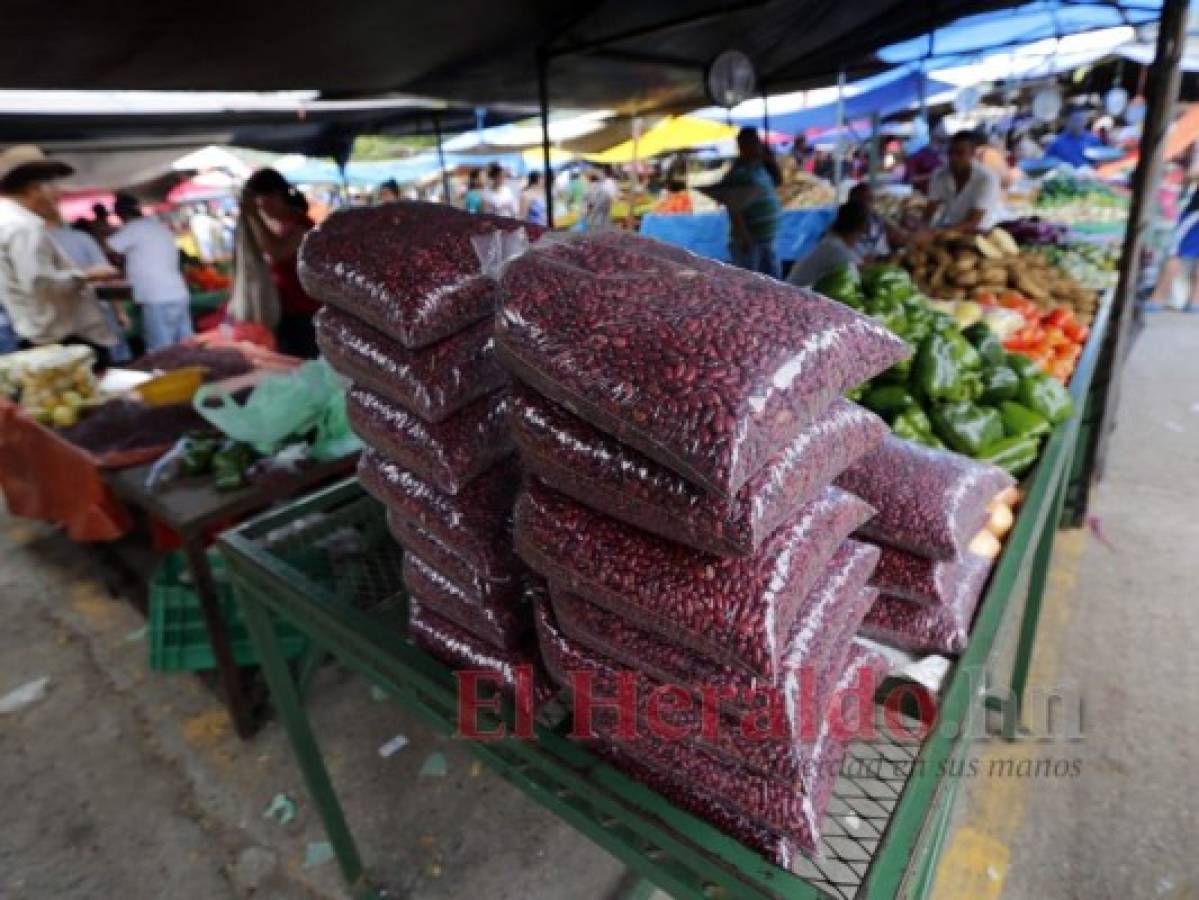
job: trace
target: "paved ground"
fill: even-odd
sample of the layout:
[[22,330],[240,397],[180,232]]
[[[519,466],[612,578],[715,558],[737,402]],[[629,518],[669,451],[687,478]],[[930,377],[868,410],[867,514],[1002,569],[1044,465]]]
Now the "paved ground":
[[[1078,743],[980,748],[983,753],[1081,759],[1079,777],[1041,780],[980,779],[972,784],[938,882],[939,898],[1119,898],[1199,896],[1195,702],[1199,680],[1194,644],[1199,625],[1194,586],[1199,580],[1199,528],[1191,514],[1199,478],[1199,317],[1158,316],[1136,347],[1128,375],[1125,410],[1109,473],[1095,508],[1098,532],[1066,534],[1059,545],[1033,677],[1034,684],[1074,683],[1085,698],[1084,740]],[[0,715],[0,899],[97,898],[343,897],[336,866],[321,859],[323,837],[279,728],[271,725],[251,743],[238,742],[212,696],[193,677],[147,673],[142,619],[126,605],[108,596],[98,562],[47,528],[0,517],[0,696],[35,678],[49,677],[47,696],[16,714]],[[365,856],[394,895],[417,898],[605,898],[617,888],[621,866],[472,763],[466,753],[370,695],[362,681],[328,667],[313,691],[314,720]],[[295,801],[295,819],[283,825],[262,816],[277,793]],[[417,774],[432,752],[444,752],[448,771],[441,777]],[[380,745],[401,732],[413,743],[389,760],[378,755]]]

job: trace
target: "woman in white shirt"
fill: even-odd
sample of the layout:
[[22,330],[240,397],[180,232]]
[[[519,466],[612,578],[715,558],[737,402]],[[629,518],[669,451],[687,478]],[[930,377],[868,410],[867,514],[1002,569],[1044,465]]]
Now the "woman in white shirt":
[[488,184],[482,194],[482,212],[514,218],[518,215],[518,207],[516,198],[510,187],[506,183],[506,173],[502,166],[493,162],[488,166]]
[[869,218],[866,209],[858,203],[846,203],[838,209],[837,215],[825,236],[806,256],[796,262],[787,279],[790,284],[808,288],[825,276],[841,268],[855,267],[862,261],[855,248],[866,232],[869,224]]

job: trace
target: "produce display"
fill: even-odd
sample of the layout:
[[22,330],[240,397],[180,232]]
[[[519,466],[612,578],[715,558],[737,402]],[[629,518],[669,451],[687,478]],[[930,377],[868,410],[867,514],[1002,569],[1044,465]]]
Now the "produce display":
[[0,356],[0,387],[6,395],[15,400],[31,415],[43,423],[68,428],[78,423],[82,409],[99,401],[97,383],[93,370],[96,360],[95,352],[89,347],[77,345],[49,345]]
[[96,408],[77,424],[64,428],[60,433],[65,440],[98,456],[117,452],[169,447],[187,432],[208,431],[208,424],[194,409],[190,403],[162,406],[150,406],[135,400],[113,399]]
[[1094,291],[1102,291],[1115,286],[1118,277],[1119,245],[1079,241],[1066,245],[1050,245],[1038,247],[1038,252],[1054,267],[1066,273],[1084,288]]
[[[1073,407],[1056,368],[1044,373],[1040,364],[1020,354],[1051,335],[1044,327],[1039,335],[1026,326],[1003,343],[994,335],[986,317],[963,330],[953,317],[935,308],[916,288],[907,273],[898,267],[881,265],[867,269],[859,279],[855,271],[843,269],[827,276],[815,286],[816,290],[872,315],[914,347],[916,354],[850,395],[887,420],[896,436],[934,448],[947,448],[981,461],[990,462],[1019,477],[1029,470],[1037,459],[1041,439],[1057,424],[1069,417]],[[1065,311],[1053,311],[1052,339],[1061,347],[1081,347],[1067,336],[1067,328],[1082,340],[1086,333],[1068,320]],[[1018,310],[1004,310],[1004,315],[1030,316],[1035,308],[1021,299]],[[1073,366],[1080,350],[1062,354],[1063,365]],[[1046,355],[1043,362],[1056,364],[1058,356]]]
[[1080,177],[1062,172],[1055,172],[1041,181],[1036,194],[1035,207],[1071,221],[1099,222],[1106,221],[1121,221],[1127,216],[1129,200],[1127,195],[1096,179]]
[[[504,255],[524,246],[542,230],[513,220],[466,213],[441,204],[398,203],[337,213],[308,235],[300,251],[299,270],[308,292],[330,304],[317,315],[317,341],[330,365],[353,382],[346,405],[349,423],[368,448],[359,461],[359,478],[364,487],[386,506],[389,529],[406,551],[404,580],[413,598],[410,634],[429,652],[456,668],[498,668],[509,687],[518,664],[536,662],[530,609],[523,597],[525,570],[512,545],[512,511],[522,475],[514,457],[509,424],[512,402],[506,373],[497,365],[491,328],[498,290],[494,274]],[[549,688],[543,676],[537,690]]]
[[803,209],[825,207],[835,205],[836,195],[832,183],[806,172],[797,171],[777,189],[779,200],[785,209]]
[[154,373],[193,367],[200,367],[206,370],[205,381],[218,381],[246,374],[253,371],[253,366],[242,352],[229,348],[214,348],[177,344],[144,354],[124,367],[138,371]]
[[186,282],[191,291],[202,292],[209,292],[227,290],[232,287],[232,279],[229,274],[210,264],[195,264],[184,266],[183,273]]

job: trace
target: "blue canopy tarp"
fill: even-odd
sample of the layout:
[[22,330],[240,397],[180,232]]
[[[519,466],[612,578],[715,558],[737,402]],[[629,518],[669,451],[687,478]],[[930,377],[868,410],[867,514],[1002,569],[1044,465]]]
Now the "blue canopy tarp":
[[[696,254],[726,262],[730,260],[730,227],[726,211],[688,215],[646,214],[641,220],[640,234],[688,249]],[[820,240],[833,220],[835,212],[831,206],[800,210],[786,210],[782,213],[779,232],[775,241],[776,254],[780,260],[789,261],[802,257]]]

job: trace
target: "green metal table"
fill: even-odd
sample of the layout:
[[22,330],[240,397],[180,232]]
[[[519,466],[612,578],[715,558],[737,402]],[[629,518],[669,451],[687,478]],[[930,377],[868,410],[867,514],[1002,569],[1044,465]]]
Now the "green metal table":
[[[633,892],[646,897],[646,885],[655,885],[677,898],[848,898],[921,897],[928,891],[946,838],[959,779],[944,776],[967,752],[981,716],[991,706],[1004,712],[1004,737],[1016,736],[1052,547],[1068,489],[1079,426],[1107,319],[1107,305],[1101,310],[1071,386],[1078,412],[1053,432],[1028,483],[1026,497],[977,615],[968,649],[952,668],[943,686],[936,725],[922,742],[889,735],[852,743],[825,820],[821,855],[785,872],[702,821],[679,810],[567,738],[560,722],[539,721],[534,740],[471,742],[468,747],[486,765],[620,859],[642,880]],[[405,599],[399,586],[400,549],[387,538],[381,508],[351,480],[259,517],[219,538],[240,596],[242,611],[282,721],[345,878],[357,897],[374,895],[302,703],[302,691],[279,650],[270,617],[283,618],[445,735],[456,727],[456,685],[451,671],[409,643],[403,635]],[[996,636],[1009,620],[1018,637],[1005,699],[981,697],[976,673],[996,666]],[[312,566],[314,544],[331,547],[326,565]]]

